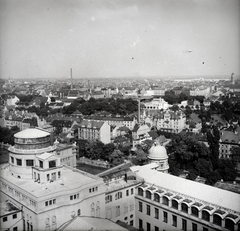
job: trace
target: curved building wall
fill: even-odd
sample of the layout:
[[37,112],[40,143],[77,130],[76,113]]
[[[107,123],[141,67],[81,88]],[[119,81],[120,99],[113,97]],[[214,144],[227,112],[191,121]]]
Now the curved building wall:
[[8,152],[9,150],[9,166],[10,172],[14,177],[28,179],[32,179],[32,167],[36,166],[36,155],[42,154],[46,152],[52,152],[56,150],[56,145],[51,146],[51,139],[50,135],[39,137],[30,138],[26,137],[23,138],[19,137],[15,137],[14,142],[15,140],[15,142],[14,146],[9,147]]

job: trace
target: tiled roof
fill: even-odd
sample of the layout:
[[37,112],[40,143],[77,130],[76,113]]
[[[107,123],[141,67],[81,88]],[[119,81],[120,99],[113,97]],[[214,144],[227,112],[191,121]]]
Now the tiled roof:
[[104,123],[105,122],[99,122],[88,120],[83,120],[80,124],[81,127],[86,127],[100,129]]

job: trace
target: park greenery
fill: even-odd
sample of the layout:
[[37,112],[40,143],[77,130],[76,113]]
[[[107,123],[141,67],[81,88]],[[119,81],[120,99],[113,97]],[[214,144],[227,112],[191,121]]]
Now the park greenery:
[[15,134],[21,130],[16,126],[15,126],[10,129],[6,127],[1,127],[0,125],[0,143],[8,144],[13,145],[14,145],[14,134]]
[[[232,148],[232,159],[219,159],[219,145],[220,133],[217,126],[208,126],[206,121],[211,121],[212,114],[218,114],[224,119],[229,122],[234,119],[239,118],[240,112],[240,103],[229,98],[223,96],[221,103],[219,101],[211,102],[210,108],[206,109],[202,104],[205,97],[195,97],[201,104],[200,108],[194,109],[188,106],[181,108],[186,114],[187,119],[194,110],[202,121],[202,133],[206,134],[208,147],[203,142],[199,142],[195,136],[179,134],[170,134],[157,131],[159,135],[163,135],[167,138],[171,139],[171,143],[166,147],[169,154],[169,173],[176,175],[181,174],[184,170],[188,172],[188,179],[194,179],[198,176],[206,178],[206,183],[212,185],[217,181],[222,179],[226,181],[234,180],[237,176],[236,165],[240,160],[240,148]],[[81,98],[74,100],[71,104],[60,109],[53,109],[47,104],[41,103],[39,107],[33,106],[27,107],[34,98],[34,96],[23,96],[17,95],[20,100],[18,109],[33,112],[40,116],[48,116],[49,114],[62,113],[69,116],[77,110],[85,116],[96,114],[117,115],[126,116],[137,112],[138,106],[138,102],[133,99],[120,99],[106,98],[98,99],[90,98],[88,101]],[[79,152],[79,157],[86,157],[92,159],[100,159],[109,162],[114,165],[122,163],[127,159],[131,160],[134,165],[145,165],[148,161],[147,155],[152,144],[149,140],[142,145],[138,145],[135,151],[131,151],[131,146],[120,146],[116,147],[111,143],[106,145],[99,141],[78,140]],[[168,91],[163,98],[168,102],[174,105],[173,109],[179,109],[177,105],[174,106],[184,100],[194,99],[183,94],[175,95],[173,91]],[[20,130],[16,126],[11,129],[1,127],[1,133],[0,142],[8,143],[13,145],[13,135]],[[52,97],[51,102],[56,101]]]

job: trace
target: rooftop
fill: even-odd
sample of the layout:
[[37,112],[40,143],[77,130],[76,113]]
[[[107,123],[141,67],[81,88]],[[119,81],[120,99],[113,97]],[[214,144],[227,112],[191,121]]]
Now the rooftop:
[[215,187],[189,180],[175,176],[157,171],[158,170],[151,170],[149,165],[144,167],[134,168],[138,176],[144,178],[145,181],[151,184],[154,184],[163,188],[188,196],[192,198],[195,198],[201,201],[204,201],[208,203],[217,205],[224,208],[240,212],[240,206],[239,208],[240,200],[240,195],[229,191],[220,189]]
[[100,230],[105,231],[109,230],[122,231],[126,231],[130,229],[125,228],[120,225],[113,222],[107,219],[98,218],[88,217],[78,217],[78,216],[74,218],[67,223],[57,229],[58,231],[69,230],[74,230],[72,231],[79,230]]
[[62,169],[62,179],[49,183],[42,184],[40,183],[34,182],[34,180],[24,179],[20,179],[15,177],[10,174],[8,167],[8,165],[2,165],[0,174],[1,178],[13,184],[15,184],[16,190],[20,187],[20,190],[26,191],[30,194],[36,197],[43,197],[53,193],[63,194],[67,191],[73,190],[79,188],[86,187],[86,185],[90,185],[95,182],[99,181],[99,184],[103,183],[103,180],[99,177],[67,166],[63,166]]
[[15,134],[14,137],[17,138],[37,138],[49,136],[50,134],[49,132],[41,130],[37,128],[29,128],[27,129],[26,129]]

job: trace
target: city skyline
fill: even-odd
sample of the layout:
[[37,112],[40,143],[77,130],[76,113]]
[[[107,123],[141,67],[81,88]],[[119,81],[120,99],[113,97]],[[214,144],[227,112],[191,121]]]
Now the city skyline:
[[233,72],[237,77],[240,73],[239,30],[239,0],[228,1],[224,0],[206,1],[195,0],[190,2],[185,0],[155,1],[98,1],[33,1],[26,0],[19,2],[11,0],[7,1],[1,0],[0,15],[1,49],[0,79],[43,78],[68,78],[70,74],[69,68],[73,68],[73,78],[89,78],[136,77],[187,76],[229,76]]

